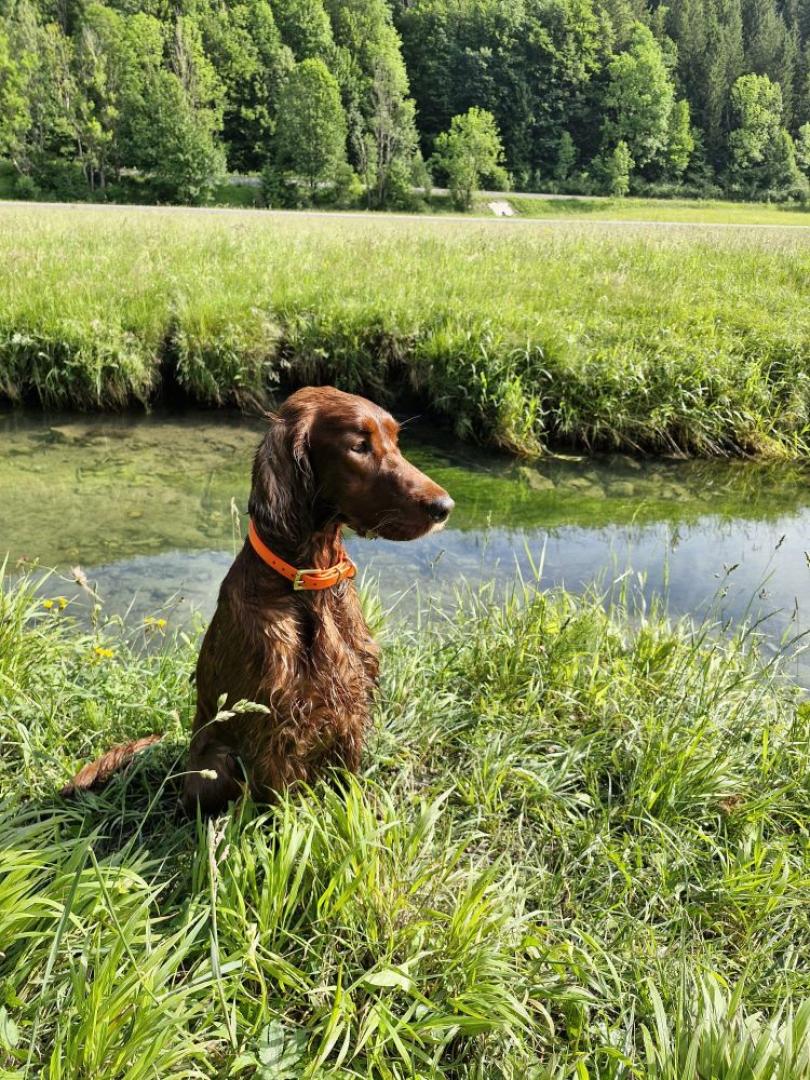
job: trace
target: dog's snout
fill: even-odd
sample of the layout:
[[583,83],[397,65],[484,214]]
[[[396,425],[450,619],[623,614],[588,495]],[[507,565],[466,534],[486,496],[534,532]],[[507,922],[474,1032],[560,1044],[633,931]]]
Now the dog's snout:
[[434,522],[439,523],[446,521],[455,505],[453,500],[449,495],[445,494],[431,501],[428,507],[428,513],[430,517]]

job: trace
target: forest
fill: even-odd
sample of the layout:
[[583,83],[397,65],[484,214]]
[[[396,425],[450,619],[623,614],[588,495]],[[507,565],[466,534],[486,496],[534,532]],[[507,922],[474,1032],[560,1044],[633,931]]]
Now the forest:
[[259,175],[266,206],[324,204],[415,209],[430,183],[447,184],[462,209],[476,186],[582,194],[636,194],[806,201],[810,174],[810,0],[575,0],[118,0],[0,0],[0,156],[6,193],[18,198],[45,197],[196,204],[206,202],[228,173]]

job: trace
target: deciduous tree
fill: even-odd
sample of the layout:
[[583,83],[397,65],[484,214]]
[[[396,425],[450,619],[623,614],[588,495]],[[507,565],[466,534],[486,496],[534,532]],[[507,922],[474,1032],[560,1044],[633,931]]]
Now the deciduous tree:
[[795,148],[797,164],[805,176],[810,180],[810,122],[802,125],[798,133]]
[[435,164],[446,174],[452,198],[458,208],[467,209],[471,206],[474,193],[483,178],[501,190],[508,186],[508,178],[503,166],[503,147],[494,117],[487,111],[473,107],[465,114],[453,118],[449,132],[443,133],[436,139]]
[[574,142],[570,133],[567,130],[562,132],[558,145],[557,156],[554,172],[555,179],[559,181],[565,181],[570,175],[576,161],[576,148]]
[[26,71],[27,57],[14,56],[8,34],[0,23],[0,156],[9,159],[18,169],[20,165],[20,156],[25,136],[31,121],[26,91],[27,87]]
[[388,65],[381,63],[377,69],[371,91],[372,110],[358,150],[357,158],[365,168],[369,205],[380,208],[393,201],[407,201],[411,179],[412,165],[418,146],[413,102],[404,96],[396,76]]
[[731,95],[733,126],[729,136],[729,178],[736,190],[750,195],[767,188],[789,186],[796,178],[796,166],[792,140],[782,126],[782,89],[765,75],[750,74],[741,77],[735,82]]
[[290,48],[296,61],[311,58],[319,58],[328,64],[334,60],[335,44],[330,21],[322,0],[273,0],[273,12],[284,44]]
[[670,116],[666,153],[668,170],[676,179],[681,177],[688,165],[695,149],[695,141],[691,125],[689,104],[687,100],[681,99],[674,103]]
[[634,164],[628,145],[621,139],[612,151],[606,155],[604,166],[607,182],[607,187],[610,194],[617,197],[623,197],[628,194],[630,177]]
[[336,169],[345,160],[347,132],[346,121],[337,81],[320,59],[312,58],[299,62],[291,74],[281,97],[275,142],[276,148],[276,164],[282,171],[289,170],[305,179],[312,197],[320,182],[334,179]]
[[637,22],[633,29],[629,48],[615,56],[608,66],[609,79],[604,98],[608,114],[604,127],[605,140],[610,144],[624,141],[637,167],[642,167],[664,160],[669,143],[671,116],[674,103],[674,87],[668,71],[660,45],[646,26]]

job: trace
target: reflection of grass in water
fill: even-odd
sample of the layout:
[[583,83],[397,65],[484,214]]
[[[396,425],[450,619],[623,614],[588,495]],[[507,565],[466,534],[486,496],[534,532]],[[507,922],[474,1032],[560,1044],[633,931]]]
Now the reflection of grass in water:
[[511,465],[497,470],[460,468],[429,451],[411,453],[412,459],[452,492],[457,504],[452,520],[453,528],[481,528],[485,521],[495,526],[531,528],[573,525],[587,527],[664,522],[690,524],[709,514],[766,521],[807,506],[810,474],[805,466],[704,462],[651,463],[613,457],[594,457],[575,463],[547,460],[534,467]]
[[[0,417],[0,499],[15,509],[0,521],[0,549],[58,564],[79,557],[92,564],[126,555],[151,553],[170,549],[231,548],[233,536],[231,500],[244,509],[252,456],[262,430],[260,423],[192,414],[181,419],[153,418],[131,420]],[[409,457],[450,490],[457,504],[452,520],[453,529],[587,527],[656,523],[691,524],[708,514],[757,520],[782,516],[807,505],[808,470],[800,465],[739,463],[639,461],[621,456],[577,460],[545,459],[536,466],[518,465],[506,457],[478,452],[434,432],[408,428],[403,439]]]
[[[192,693],[188,680],[197,643],[177,641],[158,654],[144,655],[141,630],[82,635],[20,592],[0,597],[0,790],[0,846],[5,874],[0,893],[0,978],[4,987],[4,1032],[44,1075],[124,1077],[148,1064],[154,1075],[249,1076],[259,1060],[285,1051],[292,1076],[336,1075],[512,1078],[535,1075],[561,1080],[573,1075],[685,1077],[692,1037],[709,1076],[725,1076],[727,1061],[760,1053],[774,1065],[765,1074],[809,1080],[807,1033],[800,1014],[789,1041],[764,1025],[773,1016],[786,1024],[810,989],[806,969],[790,960],[810,949],[805,893],[810,866],[800,824],[808,819],[809,715],[774,667],[762,670],[743,638],[720,642],[669,627],[655,611],[632,624],[629,612],[562,595],[528,595],[501,606],[483,591],[458,618],[430,632],[394,633],[386,648],[374,733],[361,780],[284,797],[269,811],[246,805],[204,828],[175,816],[177,782],[165,774],[181,771]],[[74,767],[115,739],[166,730],[170,737],[103,793],[65,805],[52,796]]]

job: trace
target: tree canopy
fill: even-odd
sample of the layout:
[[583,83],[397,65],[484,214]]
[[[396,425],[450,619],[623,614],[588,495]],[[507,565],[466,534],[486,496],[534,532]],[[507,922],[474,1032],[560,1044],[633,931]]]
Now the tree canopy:
[[507,183],[518,190],[684,192],[752,197],[804,197],[810,172],[810,0],[624,0],[0,0],[0,152],[18,193],[203,202],[225,170],[241,173],[270,170],[303,199],[356,190],[369,206],[408,205],[429,161],[465,205],[479,181]]

